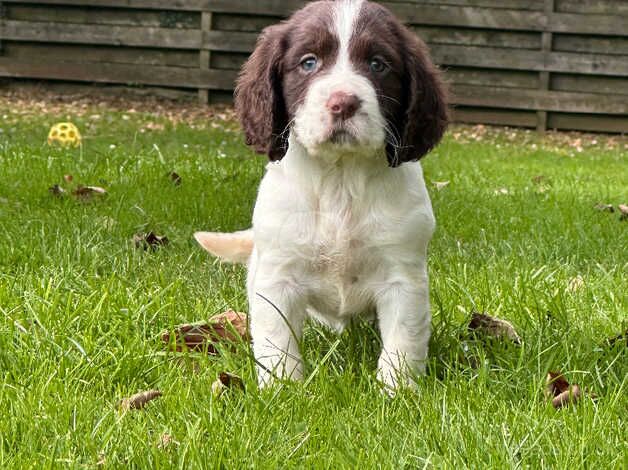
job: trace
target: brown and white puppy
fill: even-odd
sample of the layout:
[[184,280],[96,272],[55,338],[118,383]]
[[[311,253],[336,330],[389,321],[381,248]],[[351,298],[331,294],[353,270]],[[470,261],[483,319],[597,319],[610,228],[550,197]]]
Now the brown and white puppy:
[[268,384],[274,377],[300,379],[303,372],[298,342],[305,318],[311,316],[340,331],[354,314],[375,313],[384,346],[378,364],[378,378],[391,389],[413,382],[414,375],[424,372],[430,329],[427,264],[427,248],[435,223],[419,160],[439,142],[447,124],[446,91],[423,43],[382,6],[362,0],[313,1],[285,21],[264,30],[251,57],[242,69],[236,88],[236,109],[249,145],[270,158],[254,210],[252,229],[231,234],[200,232],[195,235],[202,247],[226,260],[247,263],[251,329],[260,385]]

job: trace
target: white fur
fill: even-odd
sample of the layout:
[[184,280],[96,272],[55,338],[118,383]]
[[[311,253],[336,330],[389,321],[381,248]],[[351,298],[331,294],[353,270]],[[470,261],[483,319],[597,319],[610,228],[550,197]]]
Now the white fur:
[[[388,167],[384,147],[384,126],[375,91],[370,82],[351,68],[347,47],[353,22],[361,5],[360,1],[337,2],[336,29],[341,42],[340,56],[331,72],[312,83],[302,107],[297,111],[286,156],[279,163],[270,163],[261,183],[253,217],[252,239],[254,244],[248,263],[247,283],[254,354],[258,364],[259,383],[264,386],[275,377],[299,379],[303,374],[299,344],[304,319],[309,315],[339,330],[356,314],[375,313],[381,333],[383,348],[378,363],[378,378],[392,389],[402,384],[413,384],[412,377],[424,371],[430,331],[427,261],[427,249],[435,223],[420,163],[406,163],[396,168]],[[330,93],[338,89],[358,95],[362,102],[361,108],[350,121],[358,137],[358,143],[334,145],[325,142],[330,116],[324,105]],[[199,238],[215,253],[233,257],[233,248],[221,246],[223,239],[214,235]],[[236,249],[237,258],[242,259],[244,253]]]

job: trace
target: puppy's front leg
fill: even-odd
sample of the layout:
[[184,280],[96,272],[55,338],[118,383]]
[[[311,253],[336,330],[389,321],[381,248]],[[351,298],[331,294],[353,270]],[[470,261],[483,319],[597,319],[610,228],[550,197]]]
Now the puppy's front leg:
[[[260,387],[269,385],[274,378],[300,380],[303,373],[302,361],[299,346],[304,318],[305,308],[302,295],[297,288],[289,283],[280,281],[270,281],[262,277],[263,281],[259,282],[252,282],[249,289],[250,324],[254,355],[257,362],[258,380]],[[261,274],[258,270],[257,277]]]
[[412,375],[424,374],[428,348],[428,344],[431,332],[427,274],[425,273],[419,282],[407,281],[396,281],[389,284],[379,295],[377,301],[377,315],[383,346],[378,363],[377,378],[392,390],[404,385],[413,386]]

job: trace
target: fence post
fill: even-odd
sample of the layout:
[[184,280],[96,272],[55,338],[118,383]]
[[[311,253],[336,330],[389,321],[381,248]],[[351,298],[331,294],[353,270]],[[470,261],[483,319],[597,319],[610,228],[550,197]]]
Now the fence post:
[[[546,22],[542,36],[542,40],[541,45],[543,53],[543,59],[544,69],[547,63],[547,59],[552,49],[552,33],[549,29],[549,23],[555,7],[555,0],[545,0],[544,9]],[[537,132],[545,132],[547,129],[547,110],[539,110],[537,113]],[[539,73],[539,90],[549,90],[550,84],[550,71],[544,70]]]
[[[205,42],[206,32],[210,31],[212,27],[212,12],[208,11],[201,11],[201,42],[199,54],[199,63],[200,71],[210,69],[211,53],[210,49],[205,49]],[[199,102],[202,104],[208,104],[210,100],[209,88],[199,88],[198,93]]]

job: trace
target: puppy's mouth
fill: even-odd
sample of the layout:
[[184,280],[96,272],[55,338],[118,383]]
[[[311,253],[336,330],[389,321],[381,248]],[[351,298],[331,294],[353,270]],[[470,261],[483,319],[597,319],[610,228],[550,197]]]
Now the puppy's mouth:
[[343,126],[335,126],[331,130],[326,140],[331,143],[337,145],[353,145],[357,143],[358,139],[356,135],[350,130]]

